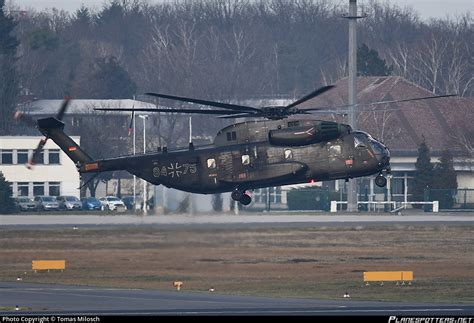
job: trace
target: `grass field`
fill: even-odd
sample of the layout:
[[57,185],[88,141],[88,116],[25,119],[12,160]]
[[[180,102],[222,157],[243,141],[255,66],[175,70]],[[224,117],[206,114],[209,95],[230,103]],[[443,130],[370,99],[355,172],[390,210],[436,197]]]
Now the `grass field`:
[[[105,229],[96,228],[24,230],[2,229],[0,237],[0,281],[15,281],[19,275],[27,282],[32,282],[171,290],[173,281],[184,281],[183,290],[208,292],[211,287],[218,293],[285,297],[304,297],[326,299],[340,299],[347,291],[354,300],[383,300],[460,303],[474,303],[474,226],[455,226],[435,225],[423,226],[389,225],[383,226],[331,227],[260,229],[219,229],[189,228],[161,229],[157,227],[128,227]],[[412,286],[397,286],[393,283],[363,285],[363,271],[384,271],[401,270],[414,271],[415,280]],[[35,273],[31,271],[31,260],[65,259],[68,267],[64,272],[56,271]]]

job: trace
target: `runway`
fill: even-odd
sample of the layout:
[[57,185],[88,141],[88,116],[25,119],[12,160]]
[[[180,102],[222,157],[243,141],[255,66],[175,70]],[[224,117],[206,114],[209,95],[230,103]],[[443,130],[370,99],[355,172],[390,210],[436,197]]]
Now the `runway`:
[[222,227],[229,226],[236,227],[259,226],[263,227],[272,226],[299,227],[311,225],[337,226],[346,225],[368,225],[401,224],[417,225],[436,224],[463,225],[474,225],[474,213],[469,212],[459,214],[453,213],[444,213],[440,215],[434,215],[430,213],[424,213],[413,215],[333,215],[322,214],[310,215],[301,215],[284,213],[273,215],[262,213],[243,215],[154,215],[144,216],[120,214],[114,215],[87,215],[58,213],[54,215],[37,214],[31,215],[0,215],[0,226],[6,228],[22,227],[26,228],[31,227],[37,228],[41,226],[47,227],[68,226],[87,226],[156,225],[166,228],[186,225],[195,226],[208,226]]
[[[321,300],[309,299],[253,297],[222,295],[209,292],[162,291],[156,290],[120,289],[23,283],[24,282],[2,282],[0,286],[0,315],[9,315],[136,315],[292,315],[353,315],[444,316],[474,316],[474,304],[422,304],[386,302],[358,301],[341,297],[341,300]],[[9,307],[13,309],[17,305],[25,309],[20,311],[4,310]]]

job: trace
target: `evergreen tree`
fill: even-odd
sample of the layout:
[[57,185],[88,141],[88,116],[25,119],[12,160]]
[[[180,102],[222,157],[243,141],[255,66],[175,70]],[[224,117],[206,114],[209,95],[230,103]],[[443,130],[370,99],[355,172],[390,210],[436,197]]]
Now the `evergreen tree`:
[[433,183],[433,188],[442,189],[457,189],[458,186],[456,173],[454,167],[453,156],[448,149],[443,150],[440,158],[440,162],[435,165],[434,169],[435,179]]
[[435,165],[434,170],[434,176],[433,185],[432,185],[435,190],[430,195],[430,200],[439,200],[439,207],[445,209],[452,208],[454,203],[455,191],[458,186],[456,173],[454,169],[453,157],[449,150],[445,149],[442,153],[440,158],[440,162]]
[[82,6],[74,12],[73,23],[80,25],[86,26],[90,26],[92,23],[92,16],[89,9],[83,5]]
[[0,170],[0,214],[5,214],[12,213],[15,211],[15,207],[13,199],[11,198],[12,194],[12,191],[10,183],[6,180],[2,172]]
[[386,76],[390,75],[392,71],[392,67],[387,67],[385,60],[381,59],[377,51],[373,49],[369,49],[366,44],[362,44],[358,49],[357,56],[357,63],[358,75],[363,76]]
[[102,59],[97,60],[96,70],[91,81],[92,84],[93,98],[100,99],[124,99],[131,98],[136,92],[137,86],[130,77],[128,73],[118,62],[115,57],[107,57]]
[[415,170],[413,182],[413,186],[411,192],[413,201],[424,201],[424,191],[432,186],[433,176],[434,174],[433,169],[433,165],[431,162],[430,151],[423,138],[423,141],[420,145],[418,149],[418,156],[417,160],[415,164]]
[[16,105],[16,101],[19,91],[19,85],[18,77],[15,66],[16,60],[16,51],[19,43],[13,33],[16,24],[11,17],[8,17],[5,13],[4,8],[5,2],[4,0],[0,0],[0,134],[5,134],[9,132],[12,122],[12,114]]

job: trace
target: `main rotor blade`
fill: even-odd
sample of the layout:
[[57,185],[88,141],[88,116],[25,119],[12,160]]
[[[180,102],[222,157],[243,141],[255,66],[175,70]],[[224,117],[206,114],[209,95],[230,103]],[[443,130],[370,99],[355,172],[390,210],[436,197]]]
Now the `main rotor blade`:
[[260,110],[256,108],[251,107],[232,104],[197,99],[182,97],[168,95],[156,93],[150,93],[144,93],[148,95],[168,99],[191,103],[193,103],[210,106],[227,109],[233,110],[241,112],[259,112]]
[[124,111],[147,112],[164,112],[173,113],[196,114],[209,114],[218,115],[237,114],[242,113],[239,111],[217,110],[188,109],[168,108],[137,108],[133,109],[127,108],[116,108],[118,109],[110,108],[96,108],[93,110],[102,111]]
[[334,85],[327,85],[329,86],[324,86],[314,91],[309,94],[290,104],[285,107],[287,109],[295,106],[300,104],[321,94],[335,87]]
[[383,101],[376,102],[372,103],[364,104],[357,104],[360,105],[376,105],[383,104],[396,103],[412,101],[423,100],[434,99],[448,97],[453,97],[458,95],[456,94],[449,94],[447,95],[431,96],[423,97],[408,99],[397,100]]
[[[358,103],[354,106],[362,106],[377,105],[395,103],[400,103],[405,102],[422,100],[433,99],[448,97],[454,97],[458,95],[456,94],[447,94],[449,95],[430,96],[414,98],[409,99],[393,100],[383,101],[379,101],[368,103]],[[337,106],[328,107],[312,108],[303,108],[300,110],[309,111],[314,111],[323,109],[340,108],[347,108],[352,106],[350,105],[341,105]],[[359,109],[358,109],[357,111],[364,111]],[[391,110],[397,110],[393,108],[392,108]],[[365,110],[368,111],[374,111],[372,110]]]
[[62,120],[67,108],[69,105],[71,99],[69,98],[71,97],[66,97],[62,103],[62,104],[56,116],[56,120],[57,119],[61,121]]
[[235,114],[234,114],[219,116],[216,118],[225,119],[235,118],[250,117],[262,117],[264,116],[257,113],[237,113]]

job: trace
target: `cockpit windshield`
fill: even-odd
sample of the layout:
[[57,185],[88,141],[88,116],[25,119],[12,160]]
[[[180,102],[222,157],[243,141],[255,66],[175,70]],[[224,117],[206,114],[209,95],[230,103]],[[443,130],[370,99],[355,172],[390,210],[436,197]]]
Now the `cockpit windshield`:
[[370,145],[375,154],[380,154],[380,155],[384,154],[385,150],[383,146],[378,142],[377,141],[372,139],[372,140],[368,141],[370,142]]
[[370,147],[376,155],[377,154],[383,154],[385,153],[385,149],[383,145],[372,137],[370,134],[360,131],[356,131],[358,132],[354,132],[354,144],[355,148],[366,148]]
[[355,148],[367,148],[367,141],[373,138],[368,134],[363,132],[357,131],[359,132],[354,132],[354,144]]

